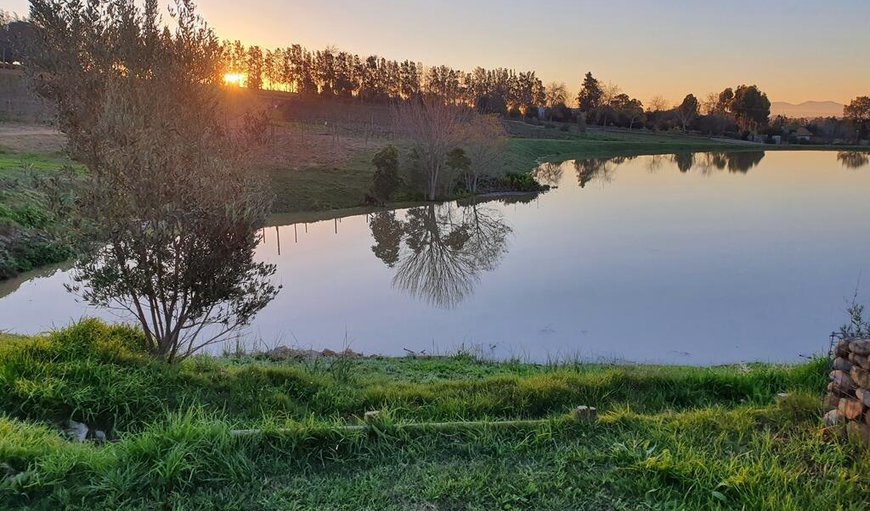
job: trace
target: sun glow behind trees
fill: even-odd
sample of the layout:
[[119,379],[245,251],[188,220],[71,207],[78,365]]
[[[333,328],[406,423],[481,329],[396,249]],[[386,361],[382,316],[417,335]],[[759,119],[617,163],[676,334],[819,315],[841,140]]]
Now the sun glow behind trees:
[[241,87],[246,85],[247,78],[246,74],[242,73],[227,73],[223,75],[223,80],[226,85]]

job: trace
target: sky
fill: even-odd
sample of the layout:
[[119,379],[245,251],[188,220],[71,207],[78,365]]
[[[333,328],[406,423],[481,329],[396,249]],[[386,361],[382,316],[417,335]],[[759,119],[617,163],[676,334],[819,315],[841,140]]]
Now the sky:
[[[707,93],[742,84],[757,84],[772,100],[798,103],[808,100],[847,102],[857,96],[870,94],[870,0],[782,0],[775,2],[736,0],[721,2],[686,0],[404,0],[247,0],[243,2],[220,0],[198,0],[199,10],[221,38],[239,39],[248,44],[275,47],[298,43],[315,50],[331,45],[350,52],[470,70],[477,66],[535,70],[543,82],[564,82],[574,93],[586,71],[644,101],[659,94],[674,103],[690,92],[702,99]],[[26,14],[27,0],[0,0],[0,9]]]

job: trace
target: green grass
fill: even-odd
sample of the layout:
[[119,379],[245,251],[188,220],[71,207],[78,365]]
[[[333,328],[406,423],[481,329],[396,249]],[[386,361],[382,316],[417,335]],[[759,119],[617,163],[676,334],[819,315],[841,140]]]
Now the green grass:
[[572,159],[589,158],[602,158],[651,154],[666,154],[690,151],[725,150],[760,150],[758,146],[745,146],[720,142],[700,137],[665,134],[641,134],[591,131],[585,134],[575,134],[565,138],[556,139],[534,138],[510,138],[508,149],[508,160],[513,168],[530,170],[542,162],[559,162]]
[[72,256],[68,225],[71,219],[70,211],[74,200],[78,169],[68,165],[68,161],[58,155],[36,155],[0,153],[0,279],[6,279],[39,267],[64,261]]
[[19,173],[26,170],[39,171],[55,171],[65,166],[71,166],[79,170],[84,169],[80,166],[74,165],[67,156],[61,153],[19,153],[0,150],[0,175]]
[[783,146],[726,142],[705,137],[679,134],[617,131],[604,131],[592,129],[585,134],[556,132],[560,138],[510,138],[508,148],[508,160],[512,168],[529,170],[544,162],[560,162],[573,159],[682,153],[687,152],[720,151],[795,151],[806,150],[811,151],[826,150],[847,151],[851,150],[866,151],[868,147],[856,146],[788,145]]
[[[0,337],[0,501],[3,509],[765,509],[864,509],[870,485],[870,460],[841,439],[820,436],[821,396],[826,380],[827,361],[818,360],[795,366],[756,365],[708,368],[586,365],[574,363],[544,365],[483,361],[467,355],[426,359],[362,359],[340,358],[277,362],[254,357],[194,358],[172,367],[145,358],[138,330],[87,321],[43,337]],[[104,445],[70,443],[58,436],[58,424],[71,418],[108,430],[117,441]],[[601,419],[593,423],[574,423],[567,414],[580,403],[598,407]],[[382,410],[382,418],[370,430],[345,430],[369,410]],[[263,434],[237,438],[229,432],[241,428],[263,429]],[[430,421],[483,421],[463,426],[435,427]],[[542,419],[499,426],[491,420]],[[791,392],[789,399],[777,403],[776,392]]]
[[277,213],[308,212],[356,207],[364,204],[365,197],[371,186],[374,169],[371,163],[372,151],[356,155],[346,164],[341,167],[309,167],[297,169],[289,169],[279,166],[263,169],[268,173],[275,196],[273,211]]

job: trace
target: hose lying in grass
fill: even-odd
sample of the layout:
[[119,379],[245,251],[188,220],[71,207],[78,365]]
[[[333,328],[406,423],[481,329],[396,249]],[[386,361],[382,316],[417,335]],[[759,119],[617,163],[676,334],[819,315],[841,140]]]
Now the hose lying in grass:
[[[380,412],[367,412],[364,417],[366,424],[353,424],[337,426],[330,429],[342,431],[375,431],[385,428],[408,430],[424,430],[439,431],[483,427],[511,427],[522,428],[539,426],[555,422],[560,418],[495,421],[459,421],[437,422],[424,422],[388,424],[381,421]],[[596,408],[586,406],[580,406],[572,410],[568,418],[576,422],[594,422],[597,418]],[[257,436],[255,435],[291,433],[296,431],[288,428],[280,428],[271,430],[255,429],[231,430],[230,435],[236,437]]]

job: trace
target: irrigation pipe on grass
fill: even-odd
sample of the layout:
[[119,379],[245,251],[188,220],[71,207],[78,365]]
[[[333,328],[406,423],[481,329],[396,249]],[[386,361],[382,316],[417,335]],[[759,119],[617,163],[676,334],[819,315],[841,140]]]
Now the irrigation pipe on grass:
[[[377,412],[368,412],[365,417],[365,424],[350,424],[322,428],[325,430],[346,432],[395,430],[422,431],[430,430],[436,432],[449,431],[481,427],[502,428],[529,428],[555,423],[559,418],[517,420],[495,421],[458,421],[436,422],[424,422],[389,424],[381,422]],[[298,432],[298,429],[288,428],[278,428],[276,429],[253,429],[231,430],[230,435],[234,437],[248,437],[269,434],[289,434]],[[596,408],[581,406],[574,409],[568,417],[575,422],[594,422],[597,418]]]

